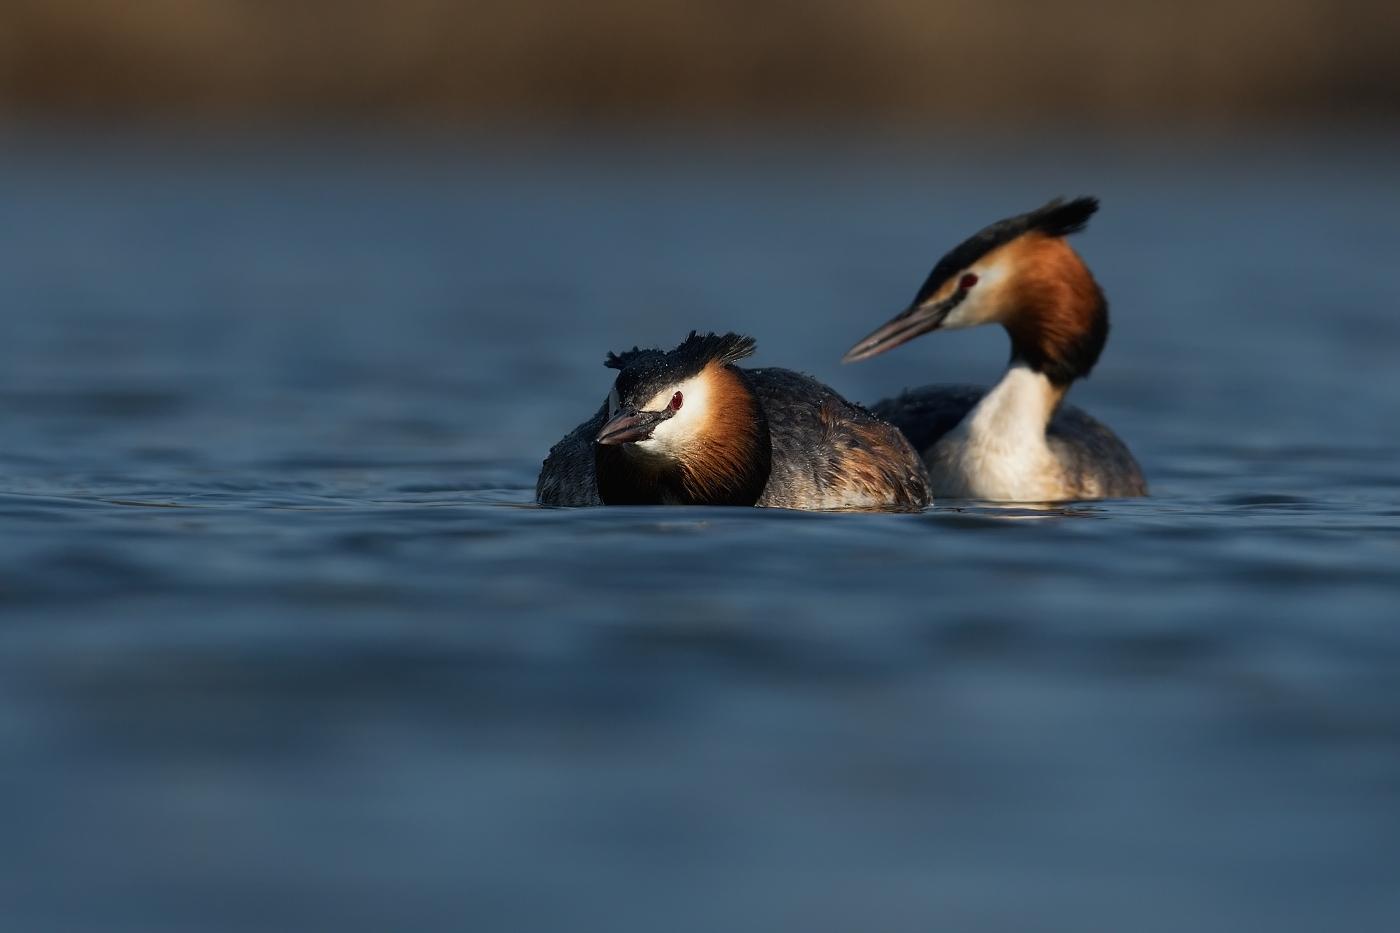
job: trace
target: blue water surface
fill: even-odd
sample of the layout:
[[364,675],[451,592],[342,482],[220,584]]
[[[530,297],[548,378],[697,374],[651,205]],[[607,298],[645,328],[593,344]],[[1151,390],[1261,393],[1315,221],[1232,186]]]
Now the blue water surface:
[[[0,138],[0,928],[21,931],[597,930],[602,931],[1391,931],[1400,928],[1400,157],[1395,140],[1278,138],[1190,143],[795,139],[722,142],[158,138],[48,132]],[[1104,200],[1078,247],[1111,298],[1114,330],[1100,367],[1070,397],[1118,431],[1145,466],[1153,497],[1045,510],[942,501],[921,515],[823,514],[727,509],[540,510],[531,503],[539,461],[607,392],[606,351],[676,343],[692,328],[753,334],[758,364],[796,367],[865,402],[924,382],[993,382],[1005,363],[1005,336],[991,329],[928,336],[872,362],[840,367],[843,350],[905,305],[940,254],[989,221],[1081,192]]]

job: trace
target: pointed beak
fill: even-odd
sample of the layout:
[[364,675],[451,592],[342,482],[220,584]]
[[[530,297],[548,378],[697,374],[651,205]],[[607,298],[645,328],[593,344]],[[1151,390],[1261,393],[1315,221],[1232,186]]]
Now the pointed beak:
[[938,328],[963,295],[956,293],[940,301],[913,305],[863,339],[848,351],[842,359],[843,363],[859,361],[875,356],[922,334]]
[[660,411],[641,411],[625,406],[605,424],[597,436],[595,442],[604,445],[616,445],[635,442],[650,438],[657,425],[671,416],[672,412],[668,409]]

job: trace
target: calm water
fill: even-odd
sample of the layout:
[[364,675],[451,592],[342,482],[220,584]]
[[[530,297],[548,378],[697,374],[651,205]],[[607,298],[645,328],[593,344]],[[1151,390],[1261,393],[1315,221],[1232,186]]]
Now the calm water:
[[[598,930],[603,931],[1388,931],[1400,929],[1400,215],[1400,146],[1393,142],[1134,145],[744,145],[391,146],[354,140],[179,143],[72,136],[0,140],[0,927],[20,931]],[[1148,471],[1154,497],[1043,513],[943,502],[922,515],[820,515],[754,510],[538,510],[531,503],[535,471],[549,445],[595,409],[610,383],[605,351],[678,341],[690,328],[743,330],[759,338],[757,364],[799,367],[865,402],[921,382],[995,380],[1006,339],[995,331],[934,335],[864,365],[838,366],[842,351],[906,303],[938,255],[984,224],[1060,194],[1098,193],[1105,208],[1077,243],[1112,299],[1115,329],[1101,367],[1071,397],[1119,431]]]

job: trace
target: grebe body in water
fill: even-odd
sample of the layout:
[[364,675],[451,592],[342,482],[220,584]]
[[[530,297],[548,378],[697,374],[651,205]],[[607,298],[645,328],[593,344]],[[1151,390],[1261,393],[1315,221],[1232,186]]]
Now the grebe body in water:
[[926,464],[934,497],[1039,502],[1146,496],[1148,486],[1134,457],[1112,431],[1080,409],[1061,404],[1074,380],[1088,376],[1104,347],[1109,329],[1107,301],[1089,270],[1064,238],[1083,229],[1099,205],[1095,197],[1065,201],[1058,199],[1037,210],[992,224],[941,258],[908,309],[858,343],[843,359],[848,362],[870,358],[928,331],[1001,324],[1012,340],[1011,362],[1002,380],[993,389],[958,385],[926,386],[877,403],[871,411],[903,430]]
[[613,504],[751,505],[810,510],[915,510],[930,503],[926,473],[920,458],[901,432],[810,377],[782,368],[742,369],[734,364],[756,348],[752,338],[736,335],[692,334],[672,352],[637,349],[608,357],[606,365],[621,370],[603,408],[550,450],[537,483],[537,502],[551,506],[587,506]]

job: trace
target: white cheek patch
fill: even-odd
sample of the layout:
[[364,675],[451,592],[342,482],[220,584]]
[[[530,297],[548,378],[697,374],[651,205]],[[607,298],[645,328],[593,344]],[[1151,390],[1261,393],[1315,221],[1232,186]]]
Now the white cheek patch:
[[681,406],[671,417],[657,425],[650,439],[639,444],[649,450],[668,453],[680,452],[695,436],[698,429],[707,420],[709,401],[708,380],[702,375],[660,392],[648,403],[645,410],[659,411],[668,407],[676,392],[682,393]]
[[968,291],[966,296],[948,315],[940,325],[940,329],[959,329],[997,322],[1002,308],[997,296],[1009,276],[1008,263],[1003,261],[985,265],[975,264],[959,276],[970,272],[978,277],[978,281]]
[[970,295],[949,313],[938,326],[941,329],[946,330],[957,329],[975,326],[977,322],[972,319],[973,315],[971,306],[976,300]]

